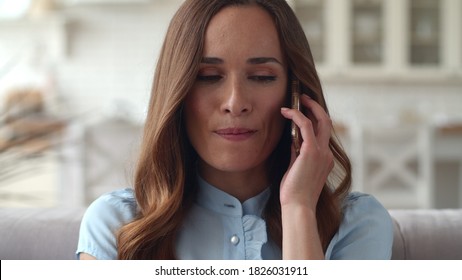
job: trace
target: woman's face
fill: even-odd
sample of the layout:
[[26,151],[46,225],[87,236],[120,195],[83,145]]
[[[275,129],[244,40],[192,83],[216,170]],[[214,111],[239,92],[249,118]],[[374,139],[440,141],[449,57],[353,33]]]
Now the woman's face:
[[256,170],[265,170],[265,163],[281,138],[285,122],[279,110],[286,103],[287,67],[280,46],[278,35],[273,20],[267,12],[256,6],[236,6],[225,8],[212,18],[206,31],[204,51],[202,61],[199,67],[195,84],[185,101],[185,120],[187,132],[191,143],[201,158],[201,171],[242,172]]

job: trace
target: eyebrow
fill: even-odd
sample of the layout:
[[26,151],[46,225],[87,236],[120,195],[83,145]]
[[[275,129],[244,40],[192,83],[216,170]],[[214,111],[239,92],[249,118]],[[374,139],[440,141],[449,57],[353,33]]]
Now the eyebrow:
[[224,60],[216,57],[203,57],[201,61],[201,63],[208,64],[223,64],[224,62]]
[[[256,65],[260,64],[271,63],[276,63],[282,65],[282,63],[275,58],[273,57],[257,57],[253,58],[249,58],[247,61],[248,64]],[[223,64],[224,60],[220,58],[214,57],[203,57],[201,61],[201,63],[208,64]]]
[[247,63],[252,64],[259,64],[272,63],[276,63],[282,65],[282,63],[275,58],[273,57],[257,57],[253,58],[249,58],[247,61]]

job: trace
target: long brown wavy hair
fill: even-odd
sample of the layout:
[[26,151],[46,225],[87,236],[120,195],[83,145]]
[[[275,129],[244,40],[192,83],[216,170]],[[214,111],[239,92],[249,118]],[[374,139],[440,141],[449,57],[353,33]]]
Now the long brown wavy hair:
[[[117,237],[118,259],[174,259],[176,234],[195,196],[196,190],[196,163],[198,156],[190,144],[184,127],[182,113],[184,100],[195,82],[199,65],[202,58],[205,33],[210,19],[225,7],[243,5],[257,5],[269,13],[273,19],[278,33],[282,51],[288,64],[289,79],[295,77],[300,80],[302,92],[308,94],[327,111],[326,104],[309,45],[301,26],[292,10],[285,0],[186,0],[176,13],[170,23],[161,51],[154,79],[139,160],[135,174],[134,188],[138,207],[138,213],[135,219],[121,228]],[[335,156],[335,167],[321,193],[317,206],[317,220],[319,233],[324,251],[338,228],[342,218],[340,203],[349,190],[351,181],[351,166],[348,158],[333,134],[330,140],[329,146]],[[279,184],[289,164],[291,140],[288,121],[286,131],[270,158],[272,187],[271,195],[264,212],[270,237],[282,248],[282,236],[281,213],[279,197]]]

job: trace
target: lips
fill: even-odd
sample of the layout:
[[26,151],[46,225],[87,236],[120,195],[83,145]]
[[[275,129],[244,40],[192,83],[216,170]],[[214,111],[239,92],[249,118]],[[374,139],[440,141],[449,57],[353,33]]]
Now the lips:
[[237,141],[242,141],[247,139],[253,136],[257,131],[257,130],[250,129],[244,128],[226,128],[224,129],[220,129],[215,131],[216,134],[228,140]]

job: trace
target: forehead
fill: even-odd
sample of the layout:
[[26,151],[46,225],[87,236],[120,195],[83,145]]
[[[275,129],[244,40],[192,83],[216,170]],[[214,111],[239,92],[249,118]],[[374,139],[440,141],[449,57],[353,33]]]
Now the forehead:
[[243,6],[233,6],[224,8],[211,19],[206,31],[205,38],[204,55],[224,56],[234,54],[249,56],[273,56],[282,59],[282,55],[279,38],[273,19],[267,11],[260,7],[255,5],[247,5]]

